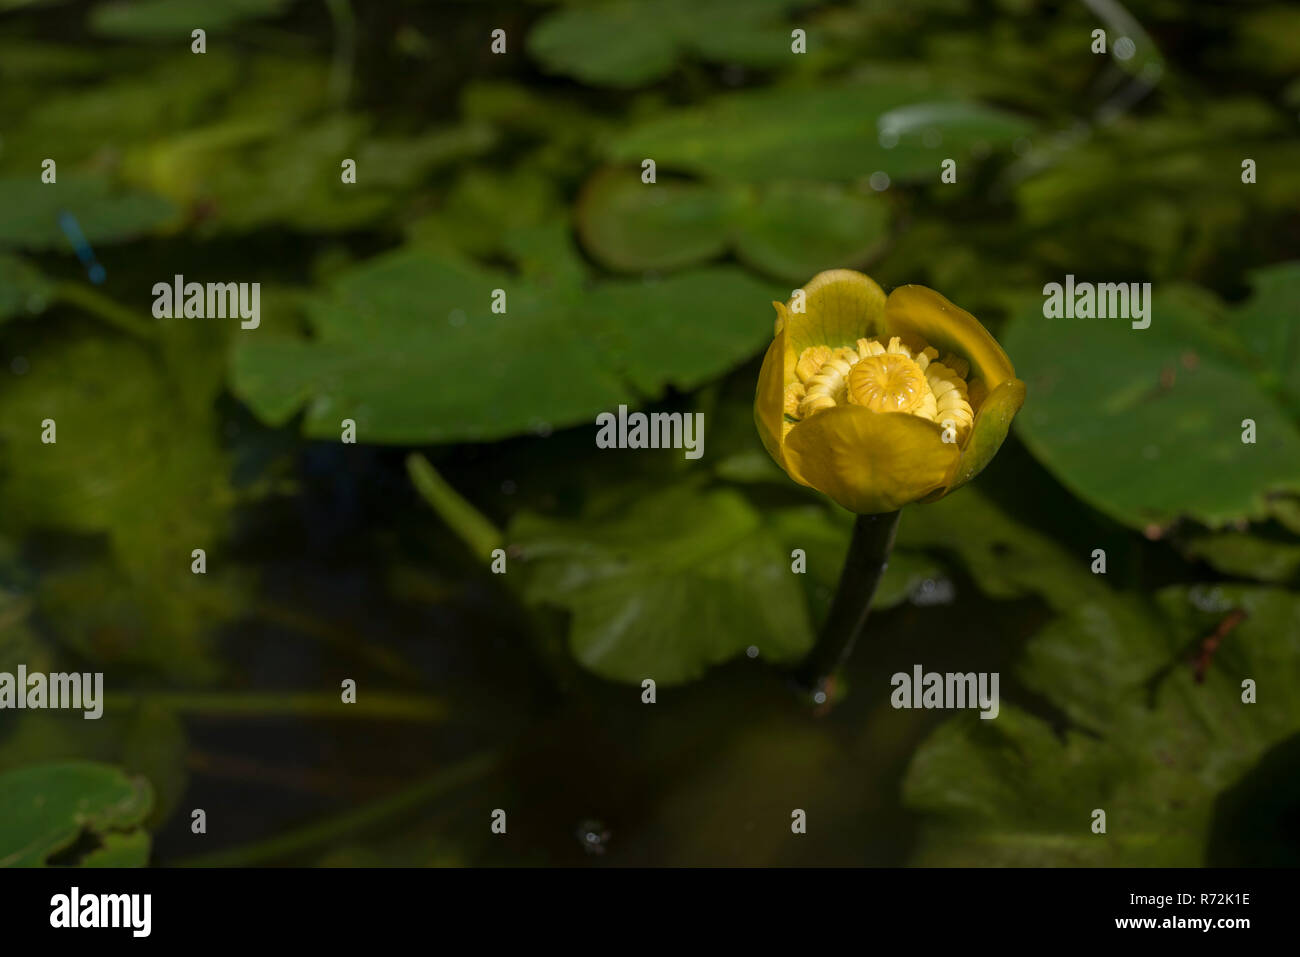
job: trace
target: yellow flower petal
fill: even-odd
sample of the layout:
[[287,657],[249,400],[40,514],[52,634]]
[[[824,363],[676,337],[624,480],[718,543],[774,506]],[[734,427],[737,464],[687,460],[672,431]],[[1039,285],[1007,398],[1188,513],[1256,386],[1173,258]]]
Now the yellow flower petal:
[[845,346],[854,347],[859,338],[879,335],[883,330],[883,320],[886,297],[881,287],[868,277],[855,271],[842,269],[822,272],[802,287],[805,294],[805,312],[793,312],[794,299],[784,311],[783,323],[796,357],[806,348],[820,345],[834,347]]
[[963,450],[960,464],[949,491],[957,488],[974,478],[992,459],[1005,439],[1015,415],[1023,405],[1026,394],[1025,383],[1017,378],[1004,382],[991,392],[977,410],[971,435]]
[[976,318],[931,289],[916,285],[904,285],[892,291],[885,304],[885,325],[891,334],[912,335],[970,361],[973,376],[983,379],[990,392],[1007,380],[1016,378],[1012,363],[998,343]]
[[774,339],[765,355],[759,376],[755,395],[754,418],[762,443],[777,464],[784,466],[784,457],[781,452],[784,418],[784,392],[786,384],[787,342],[786,332],[784,328]]
[[786,437],[784,450],[787,471],[797,480],[822,492],[845,508],[862,515],[889,512],[945,488],[961,461],[958,446],[942,442],[942,429],[934,423],[906,413],[877,413],[858,406],[840,406],[823,411],[795,425]]

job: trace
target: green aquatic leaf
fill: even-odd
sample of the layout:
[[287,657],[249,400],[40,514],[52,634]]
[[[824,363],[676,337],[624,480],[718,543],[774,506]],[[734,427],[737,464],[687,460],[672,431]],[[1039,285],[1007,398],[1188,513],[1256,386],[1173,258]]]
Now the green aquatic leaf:
[[612,161],[640,163],[645,156],[654,158],[660,171],[687,172],[725,182],[817,181],[860,182],[880,170],[896,182],[927,178],[937,182],[942,160],[1010,144],[1034,130],[1031,121],[995,107],[957,99],[928,82],[883,76],[870,82],[834,87],[762,89],[721,95],[702,104],[654,116],[611,138],[607,153]]
[[873,193],[856,192],[831,184],[776,183],[764,190],[753,204],[741,212],[735,242],[738,257],[757,270],[798,283],[827,268],[862,267],[882,251],[888,241],[890,214],[885,201]]
[[556,11],[538,22],[527,38],[529,54],[551,72],[569,73],[586,83],[629,88],[668,74],[676,61],[677,45],[671,31],[653,23],[642,5],[629,2],[588,9],[571,7]]
[[741,260],[759,271],[790,282],[799,282],[826,268],[861,266],[881,250],[887,241],[890,212],[881,197],[825,183],[776,183],[757,191],[727,189],[712,183],[667,181],[645,185],[636,170],[611,167],[597,174],[585,187],[577,208],[576,223],[585,248],[604,265],[620,271],[671,270],[717,257],[731,245]]
[[[390,215],[432,170],[487,151],[494,143],[494,132],[482,125],[454,126],[409,138],[381,137],[362,119],[338,116],[317,122],[299,122],[283,110],[242,119],[231,119],[150,143],[129,153],[125,164],[134,180],[171,198],[179,206],[203,211],[197,230],[201,233],[243,232],[274,223],[309,231],[336,231],[372,223]],[[342,183],[343,160],[354,160],[356,183]]]
[[154,194],[120,189],[102,176],[81,176],[65,173],[53,184],[41,183],[38,174],[0,179],[0,207],[6,211],[0,222],[0,247],[72,251],[71,242],[60,227],[60,215],[66,210],[74,215],[86,240],[93,244],[122,242],[153,233],[176,219],[176,210],[167,200]]
[[102,848],[86,857],[86,864],[98,866],[139,866],[147,860],[148,836],[138,829],[151,809],[153,795],[146,779],[129,777],[117,767],[87,762],[38,765],[0,774],[0,867],[44,866],[52,855],[72,846],[84,832],[102,841]]
[[141,829],[124,834],[110,832],[99,836],[100,846],[86,854],[80,863],[83,868],[131,868],[147,866],[152,846],[152,839],[147,831]]
[[[291,321],[263,323],[264,335],[243,337],[233,357],[233,390],[266,422],[280,425],[305,406],[304,432],[314,437],[337,436],[343,418],[356,420],[358,441],[395,444],[478,441],[593,422],[595,414],[663,393],[666,388],[693,389],[759,351],[770,334],[770,326],[736,304],[769,301],[776,291],[735,269],[720,267],[679,274],[655,283],[607,282],[587,287],[564,234],[551,227],[515,239],[524,276],[486,269],[445,251],[408,246],[347,269],[332,280],[326,296],[309,299],[305,308],[315,335],[310,341],[273,337]],[[506,292],[506,313],[492,312],[494,289]]]
[[[1294,121],[1261,99],[1243,98],[1208,102],[1195,117],[1158,116],[1092,131],[1084,138],[1067,134],[1060,145],[1050,145],[1038,154],[1046,167],[1029,169],[1014,191],[1024,225],[1052,236],[1039,250],[1062,274],[1085,262],[1095,275],[1125,279],[1137,264],[1152,280],[1210,273],[1236,258],[1248,266],[1277,257],[1275,249],[1265,238],[1280,228],[1279,212],[1300,203],[1300,141],[1290,135]],[[1261,171],[1257,183],[1242,184],[1242,158],[1253,158]],[[1190,194],[1198,197],[1194,209],[1184,201]]]
[[754,644],[766,660],[788,662],[811,646],[811,629],[800,583],[790,570],[789,558],[765,526],[759,513],[737,492],[723,489],[705,491],[691,485],[678,485],[643,494],[623,490],[591,505],[578,520],[554,519],[526,512],[515,517],[507,535],[524,566],[524,597],[532,604],[561,606],[571,614],[569,641],[574,656],[587,668],[608,679],[638,683],[648,677],[665,686],[699,677],[707,668],[733,658]]
[[[110,52],[100,50],[96,78],[111,70],[113,81],[94,84],[76,80],[61,85],[45,82],[51,88],[38,99],[30,96],[13,120],[12,136],[7,132],[2,166],[10,175],[38,177],[42,158],[57,158],[61,181],[82,163],[88,169],[100,169],[106,157],[122,157],[124,178],[129,179],[130,152],[135,149],[146,150],[162,136],[171,136],[211,122],[214,114],[226,114],[241,109],[236,90],[246,96],[256,91],[249,85],[265,73],[265,61],[255,58],[252,62],[229,51],[212,50],[201,58],[185,51],[142,59],[138,55],[117,61]],[[283,111],[289,103],[297,110],[305,92],[300,84],[288,82],[283,70],[278,73]],[[202,69],[193,68],[200,59]]]
[[[205,548],[212,563],[221,545],[231,503],[229,462],[221,447],[212,404],[220,382],[222,332],[215,324],[193,322],[163,328],[159,350],[122,339],[69,336],[20,347],[31,368],[6,386],[6,414],[0,426],[0,530],[19,540],[48,535],[48,528],[86,538],[83,545],[41,575],[32,595],[52,632],[86,656],[99,661],[130,660],[174,674],[200,679],[210,672],[200,638],[240,608],[234,581],[218,565],[206,576],[190,574],[191,550]],[[46,419],[53,420],[57,442],[42,442]],[[165,356],[176,365],[170,374],[161,360]]]
[[1016,517],[974,486],[920,508],[910,509],[899,524],[895,546],[939,554],[963,566],[983,593],[999,601],[1038,596],[1053,610],[1066,611],[1083,601],[1113,604],[1115,590],[1089,570],[1089,554],[1073,554],[1048,535]]
[[[1300,705],[1284,691],[1300,678],[1300,598],[1277,589],[1231,586],[1175,586],[1159,593],[1165,633],[1128,631],[1119,643],[1164,647],[1164,663],[1148,660],[1144,682],[1128,682],[1122,694],[1108,700],[1116,637],[1094,619],[1087,604],[1030,643],[1037,662],[1025,674],[1031,685],[1059,703],[1060,689],[1105,689],[1108,696],[1079,698],[1068,709],[1102,718],[1100,735],[1069,728],[1060,736],[1047,723],[1006,702],[994,721],[966,715],[946,722],[916,754],[903,788],[907,803],[927,815],[914,863],[929,865],[1090,866],[1199,866],[1211,862],[1212,838],[1224,825],[1216,819],[1217,799],[1239,786],[1264,755],[1300,731]],[[1236,607],[1248,616],[1225,636],[1197,681],[1200,655],[1187,656]],[[1243,702],[1243,683],[1248,678],[1270,693],[1268,705]],[[1106,811],[1106,833],[1092,831],[1096,809]],[[1054,687],[1045,686],[1042,663],[1053,660]],[[1068,672],[1067,659],[1090,675],[1078,682]]]
[[682,56],[691,51],[708,60],[756,66],[775,66],[790,58],[790,30],[779,22],[786,12],[802,5],[803,0],[660,0],[654,4],[628,0],[562,8],[543,17],[531,30],[527,42],[528,52],[550,72],[571,75],[591,85],[627,88],[667,77]]
[[[1245,519],[1268,518],[1270,494],[1300,490],[1300,432],[1273,398],[1256,383],[1252,371],[1224,348],[1223,329],[1214,327],[1194,298],[1169,292],[1154,296],[1148,329],[1133,329],[1128,319],[1047,319],[1038,303],[1019,314],[1005,330],[1001,341],[1027,383],[1029,399],[1016,421],[1016,430],[1034,454],[1068,489],[1099,509],[1129,526],[1162,528],[1185,516],[1214,527]],[[1243,421],[1254,420],[1257,443],[1243,443]]]
[[1288,536],[1258,527],[1248,531],[1226,530],[1215,533],[1204,532],[1180,535],[1176,543],[1184,555],[1204,561],[1215,569],[1230,575],[1270,582],[1290,582],[1300,578],[1300,538],[1293,534]]
[[[1001,601],[1038,597],[1056,616],[1024,652],[1026,681],[1052,698],[1076,723],[1091,728],[1106,728],[1130,693],[1169,659],[1170,647],[1159,638],[1163,634],[1159,621],[1138,597],[1115,589],[1106,575],[1092,573],[1092,550],[1072,552],[976,490],[969,488],[921,508],[909,510],[898,529],[897,547],[926,552],[963,568],[985,595]],[[1062,627],[1073,639],[1049,641]],[[1122,562],[1122,556],[1112,549],[1111,564]],[[1085,629],[1091,643],[1078,639],[1078,630]]]
[[708,183],[664,181],[653,184],[643,184],[638,171],[622,168],[609,168],[595,175],[585,186],[576,206],[576,223],[583,246],[603,264],[618,271],[672,270],[718,257],[728,246],[729,222],[740,203],[740,197],[725,189]]
[[566,211],[553,179],[525,163],[505,172],[472,167],[461,172],[442,206],[435,212],[422,216],[406,225],[406,236],[414,243],[456,250],[469,256],[484,257],[499,255],[505,251],[508,238],[521,230],[534,229],[565,215]]
[[1233,330],[1247,348],[1256,355],[1266,373],[1267,383],[1281,390],[1293,413],[1300,416],[1300,262],[1285,262],[1257,269],[1249,274],[1252,290],[1252,297],[1232,311],[1230,321]]

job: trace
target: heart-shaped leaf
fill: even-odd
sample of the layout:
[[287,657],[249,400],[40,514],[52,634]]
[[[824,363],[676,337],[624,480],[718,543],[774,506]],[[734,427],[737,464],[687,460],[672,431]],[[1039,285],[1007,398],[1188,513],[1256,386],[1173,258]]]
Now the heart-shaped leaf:
[[[757,352],[770,335],[770,323],[752,313],[751,304],[769,301],[778,292],[733,268],[717,267],[678,274],[657,282],[606,282],[587,287],[564,236],[548,226],[537,243],[519,253],[528,276],[485,269],[442,250],[406,247],[346,270],[332,281],[329,296],[306,303],[315,338],[309,341],[270,337],[292,322],[288,316],[263,322],[267,335],[245,336],[234,356],[234,390],[264,421],[280,425],[305,405],[304,431],[314,437],[338,436],[342,418],[354,418],[360,442],[413,444],[491,439],[594,421],[595,414],[661,394],[666,388],[693,389]],[[493,301],[504,302],[504,312],[493,312]]]

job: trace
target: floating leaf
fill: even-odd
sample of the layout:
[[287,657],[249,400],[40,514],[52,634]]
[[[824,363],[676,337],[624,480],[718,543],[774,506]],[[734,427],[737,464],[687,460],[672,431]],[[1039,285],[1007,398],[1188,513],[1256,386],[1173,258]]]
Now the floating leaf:
[[147,855],[147,834],[142,840],[137,829],[148,814],[153,800],[147,780],[129,777],[119,769],[103,764],[83,763],[48,764],[16,770],[0,775],[0,866],[43,866],[52,855],[73,845],[84,831],[104,842],[102,851],[93,853],[88,862],[106,866],[131,866],[141,864]]
[[803,89],[767,89],[722,95],[703,104],[648,119],[612,140],[608,153],[614,161],[640,163],[643,157],[654,157],[660,170],[688,172],[726,182],[816,181],[855,182],[883,170],[893,181],[937,177],[942,159],[965,156],[970,150],[1007,144],[1029,133],[1033,127],[1026,119],[993,107],[954,99],[926,83],[885,77],[877,82],[842,87]]
[[1186,555],[1203,560],[1216,569],[1230,575],[1272,582],[1286,582],[1300,578],[1300,538],[1292,536],[1288,538],[1247,531],[1226,530],[1215,534],[1193,534],[1178,542]]
[[1267,373],[1269,382],[1283,391],[1293,413],[1300,416],[1300,262],[1287,262],[1255,270],[1249,275],[1254,293],[1249,300],[1232,312],[1232,327],[1246,347],[1258,356]]
[[[234,356],[234,390],[266,422],[280,425],[306,404],[305,432],[313,437],[337,436],[341,419],[354,418],[361,442],[409,444],[489,439],[594,421],[594,415],[662,393],[668,387],[693,389],[757,352],[771,330],[740,304],[769,301],[775,291],[733,268],[712,268],[679,274],[656,283],[608,282],[587,289],[563,238],[548,227],[540,241],[519,254],[531,274],[521,278],[479,267],[446,252],[417,247],[403,248],[347,270],[332,280],[328,297],[309,301],[307,311],[316,336],[312,341],[246,337]],[[492,313],[493,289],[506,291],[506,313]]]
[[67,210],[75,217],[85,238],[92,244],[126,241],[153,232],[174,219],[177,212],[168,201],[154,194],[117,190],[106,178],[66,174],[53,184],[42,184],[36,176],[0,179],[0,207],[6,211],[0,223],[0,248],[7,246],[40,250],[61,249],[72,252],[71,242],[59,226],[60,214]]
[[[905,783],[906,802],[929,815],[914,863],[931,865],[1090,866],[1197,866],[1207,863],[1217,797],[1237,785],[1268,750],[1300,731],[1300,707],[1286,694],[1267,707],[1242,702],[1241,681],[1250,676],[1273,691],[1294,686],[1300,677],[1300,600],[1295,595],[1264,588],[1187,588],[1179,586],[1159,594],[1170,637],[1126,633],[1127,640],[1167,645],[1166,664],[1148,668],[1145,683],[1128,684],[1120,700],[1078,699],[1073,709],[1103,718],[1103,738],[1068,730],[1061,738],[1046,723],[1005,702],[996,720],[958,718],[945,723],[917,753]],[[1057,652],[1038,647],[1037,661],[1056,660],[1057,687],[1105,689],[1115,663],[1107,646],[1115,638],[1090,619],[1091,609],[1086,605],[1033,643],[1059,646]],[[1248,616],[1221,641],[1199,684],[1194,661],[1175,650],[1214,631],[1228,608],[1242,608]],[[1094,809],[1106,811],[1106,834],[1093,833]],[[1075,684],[1063,663],[1069,658],[1088,675]],[[1204,611],[1211,595],[1219,611]]]
[[758,191],[733,190],[707,183],[670,181],[644,185],[634,170],[613,168],[600,172],[586,185],[577,210],[577,224],[584,246],[603,264],[622,271],[669,270],[714,258],[733,245],[739,258],[759,271],[796,283],[826,268],[861,266],[883,247],[887,237],[889,213],[882,199],[832,184],[777,183]]
[[100,846],[86,854],[80,863],[82,867],[93,868],[132,868],[148,866],[152,843],[150,834],[142,829],[123,834],[110,832],[99,836]]
[[595,502],[580,520],[557,520],[522,512],[511,525],[508,538],[518,547],[526,569],[525,595],[531,603],[560,605],[572,614],[569,639],[574,656],[586,667],[604,677],[629,683],[651,678],[662,685],[684,682],[756,645],[765,659],[787,662],[811,646],[811,633],[802,587],[790,571],[788,559],[745,498],[731,490],[702,491],[691,486],[672,486],[658,491]]
[[583,245],[605,265],[620,271],[671,270],[717,257],[728,244],[729,223],[740,198],[726,190],[706,183],[668,181],[650,185],[642,183],[636,171],[613,167],[594,176],[585,187],[577,205],[576,222]]
[[507,237],[523,229],[535,229],[546,222],[567,214],[552,179],[525,164],[505,173],[472,167],[464,171],[451,189],[445,203],[437,212],[422,217],[408,224],[406,232],[411,242],[452,249],[478,258],[504,252]]
[[593,85],[627,88],[668,76],[683,53],[693,50],[705,58],[758,66],[777,65],[790,56],[790,30],[776,21],[786,11],[802,5],[802,0],[661,0],[653,4],[628,0],[617,0],[601,4],[567,7],[543,17],[528,36],[528,50],[548,71],[571,75]]
[[[1038,304],[1023,312],[1006,329],[1002,341],[1027,383],[1029,397],[1015,428],[1037,458],[1076,494],[1121,522],[1136,527],[1163,527],[1185,515],[1210,526],[1268,517],[1270,492],[1300,490],[1300,435],[1276,402],[1255,383],[1250,371],[1225,354],[1207,334],[1207,318],[1189,298],[1156,294],[1147,329],[1132,329],[1128,319],[1046,319]],[[1255,420],[1257,444],[1243,443],[1243,420]]]
[[756,269],[797,283],[824,269],[863,266],[882,250],[888,238],[889,210],[882,199],[873,194],[855,193],[831,184],[779,183],[763,191],[754,204],[740,213],[740,226],[736,234],[737,256]]

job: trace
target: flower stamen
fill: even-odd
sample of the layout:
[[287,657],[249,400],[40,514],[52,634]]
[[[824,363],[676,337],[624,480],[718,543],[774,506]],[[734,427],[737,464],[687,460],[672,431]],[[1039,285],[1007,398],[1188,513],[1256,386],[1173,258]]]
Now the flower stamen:
[[915,352],[896,335],[883,342],[879,339],[858,339],[854,347],[815,346],[804,349],[796,362],[796,379],[785,387],[784,410],[787,431],[795,422],[841,404],[857,404],[876,412],[909,413],[937,423],[956,434],[956,442],[963,443],[974,422],[970,387],[983,387],[979,382],[968,385],[969,363],[958,355],[946,354],[940,362],[938,350],[929,346]]

